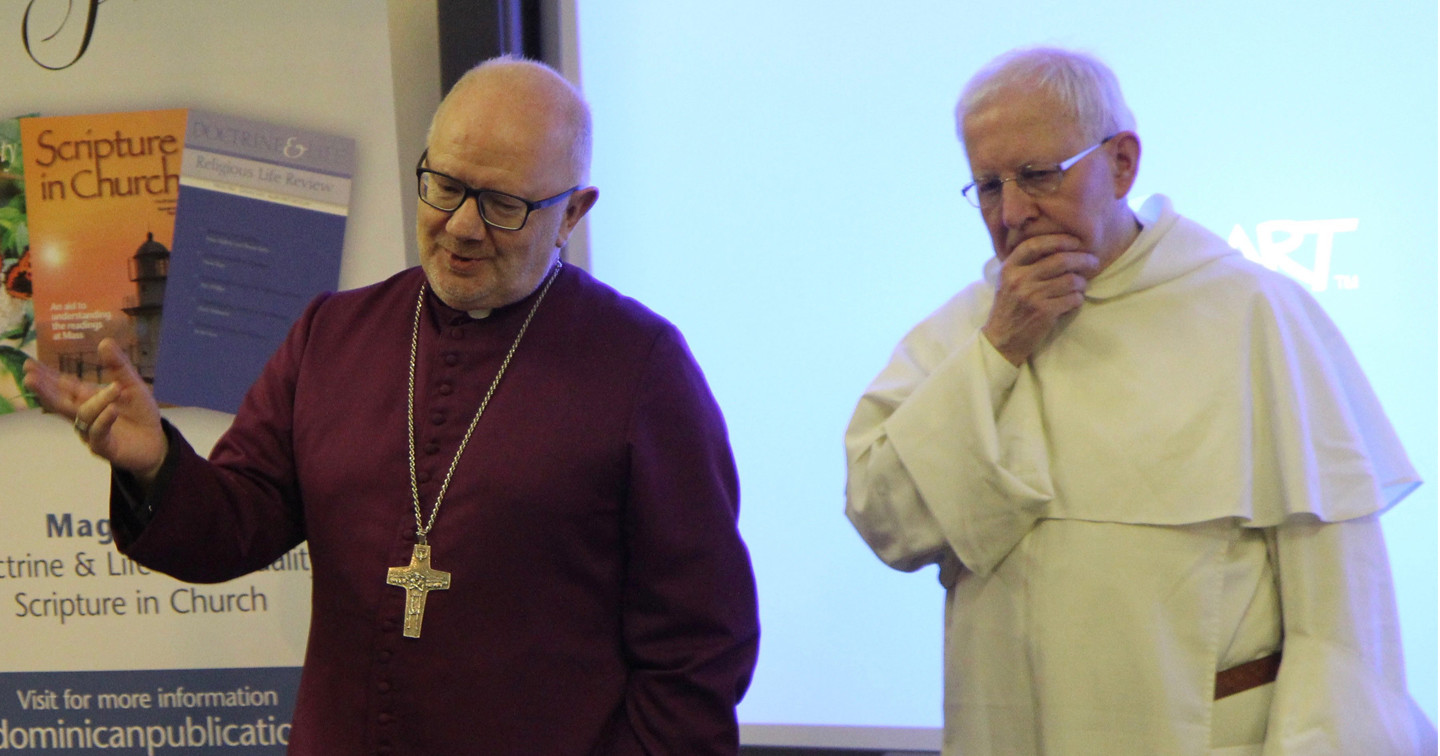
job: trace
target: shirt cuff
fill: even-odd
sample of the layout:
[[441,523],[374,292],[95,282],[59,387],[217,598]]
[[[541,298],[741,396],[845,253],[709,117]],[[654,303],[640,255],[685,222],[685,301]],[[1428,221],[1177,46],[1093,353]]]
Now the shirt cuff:
[[154,482],[148,488],[131,472],[112,466],[111,507],[112,527],[128,536],[125,541],[134,541],[153,519],[155,509],[168,487],[179,458],[179,450],[182,445],[178,431],[169,421],[162,418],[161,423],[168,442],[167,452]]

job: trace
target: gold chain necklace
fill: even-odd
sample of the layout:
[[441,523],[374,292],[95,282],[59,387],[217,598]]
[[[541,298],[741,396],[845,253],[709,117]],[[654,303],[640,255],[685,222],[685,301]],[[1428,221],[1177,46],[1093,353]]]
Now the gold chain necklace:
[[486,408],[508,367],[529,325],[564,264],[557,260],[541,291],[518,332],[468,427],[454,456],[436,498],[428,520],[423,515],[419,496],[416,469],[414,418],[415,384],[420,316],[423,308],[426,285],[422,284],[415,308],[410,349],[407,407],[408,454],[410,486],[415,517],[417,541],[413,548],[410,564],[403,567],[390,567],[387,572],[386,583],[406,590],[403,635],[410,638],[419,638],[428,591],[449,589],[451,573],[435,570],[430,565],[430,547],[427,536],[433,528],[443,499],[462,455]]

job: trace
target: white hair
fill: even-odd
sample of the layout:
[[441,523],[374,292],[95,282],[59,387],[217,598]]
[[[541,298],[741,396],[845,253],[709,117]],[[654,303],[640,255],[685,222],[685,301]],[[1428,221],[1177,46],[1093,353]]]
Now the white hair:
[[971,78],[962,91],[955,110],[957,134],[963,143],[963,123],[966,115],[987,104],[1001,93],[1017,86],[1043,91],[1055,98],[1073,117],[1088,141],[1095,142],[1119,132],[1135,130],[1135,119],[1121,93],[1119,82],[1111,69],[1098,59],[1085,53],[1050,47],[1036,47],[1012,50],[993,59]]

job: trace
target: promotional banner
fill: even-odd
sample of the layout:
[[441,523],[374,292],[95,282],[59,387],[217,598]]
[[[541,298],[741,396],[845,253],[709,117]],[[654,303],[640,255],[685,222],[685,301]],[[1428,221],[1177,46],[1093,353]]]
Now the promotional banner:
[[[192,585],[143,568],[115,551],[108,511],[110,467],[92,456],[63,419],[34,410],[0,416],[0,458],[6,469],[0,495],[7,527],[0,529],[0,649],[0,749],[86,752],[91,749],[143,748],[146,752],[207,753],[199,747],[270,746],[269,753],[283,753],[308,629],[309,557],[304,544],[257,573],[219,585]],[[229,425],[230,415],[198,408],[172,408],[164,414],[203,453]]]
[[[198,406],[233,407],[244,387],[238,364],[253,375],[275,337],[317,289],[352,288],[381,280],[406,266],[403,204],[415,202],[397,156],[397,120],[419,134],[434,102],[409,115],[396,113],[389,7],[384,0],[220,0],[198,3],[187,0],[27,0],[0,4],[0,66],[6,86],[0,121],[0,405],[0,717],[0,752],[284,754],[309,620],[310,560],[304,544],[265,569],[225,584],[192,586],[142,568],[116,552],[108,518],[109,466],[89,454],[68,423],[31,407],[20,386],[20,363],[42,352],[60,364],[59,346],[85,344],[108,327],[131,342],[141,368],[176,375],[167,416],[202,453],[228,426],[232,416]],[[263,320],[240,348],[182,349],[166,355],[158,328],[162,279],[173,273],[192,327],[181,341]],[[67,263],[36,229],[47,225],[58,237],[83,231],[80,195],[103,186],[114,239],[66,238]],[[74,132],[53,131],[36,150],[21,150],[22,122],[77,125]],[[214,216],[185,214],[189,202],[221,209],[229,221],[266,232],[239,231]],[[230,383],[184,384],[219,363],[234,374]],[[93,379],[94,361],[82,347],[66,364]],[[273,157],[259,141],[262,126],[284,128]],[[234,294],[238,285],[285,294],[263,302]],[[181,253],[195,254],[204,271],[169,269]],[[38,292],[50,320],[41,339],[32,301]],[[135,113],[157,113],[165,122],[137,122]],[[105,301],[88,299],[87,289],[106,288]],[[190,125],[209,116],[205,135]],[[194,160],[182,166],[182,145]],[[52,294],[35,291],[48,279]]]

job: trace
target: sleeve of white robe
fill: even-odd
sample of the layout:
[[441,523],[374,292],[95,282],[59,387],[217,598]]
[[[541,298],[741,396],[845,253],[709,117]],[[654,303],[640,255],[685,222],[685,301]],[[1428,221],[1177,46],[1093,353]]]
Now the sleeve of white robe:
[[1400,631],[1386,548],[1377,515],[1329,524],[1309,516],[1294,516],[1274,530],[1284,630],[1284,655],[1272,702],[1264,756],[1411,756],[1436,753],[1436,731],[1407,693],[1401,650]]
[[897,347],[891,361],[861,398],[845,436],[848,468],[847,516],[876,554],[891,567],[909,571],[937,561],[945,567],[953,553],[966,568],[984,574],[994,568],[1033,525],[1053,495],[1037,406],[1018,397],[1033,397],[1035,392],[1014,390],[1033,378],[1028,367],[1011,366],[980,334],[974,315],[986,302],[966,301],[963,293],[913,330]]

